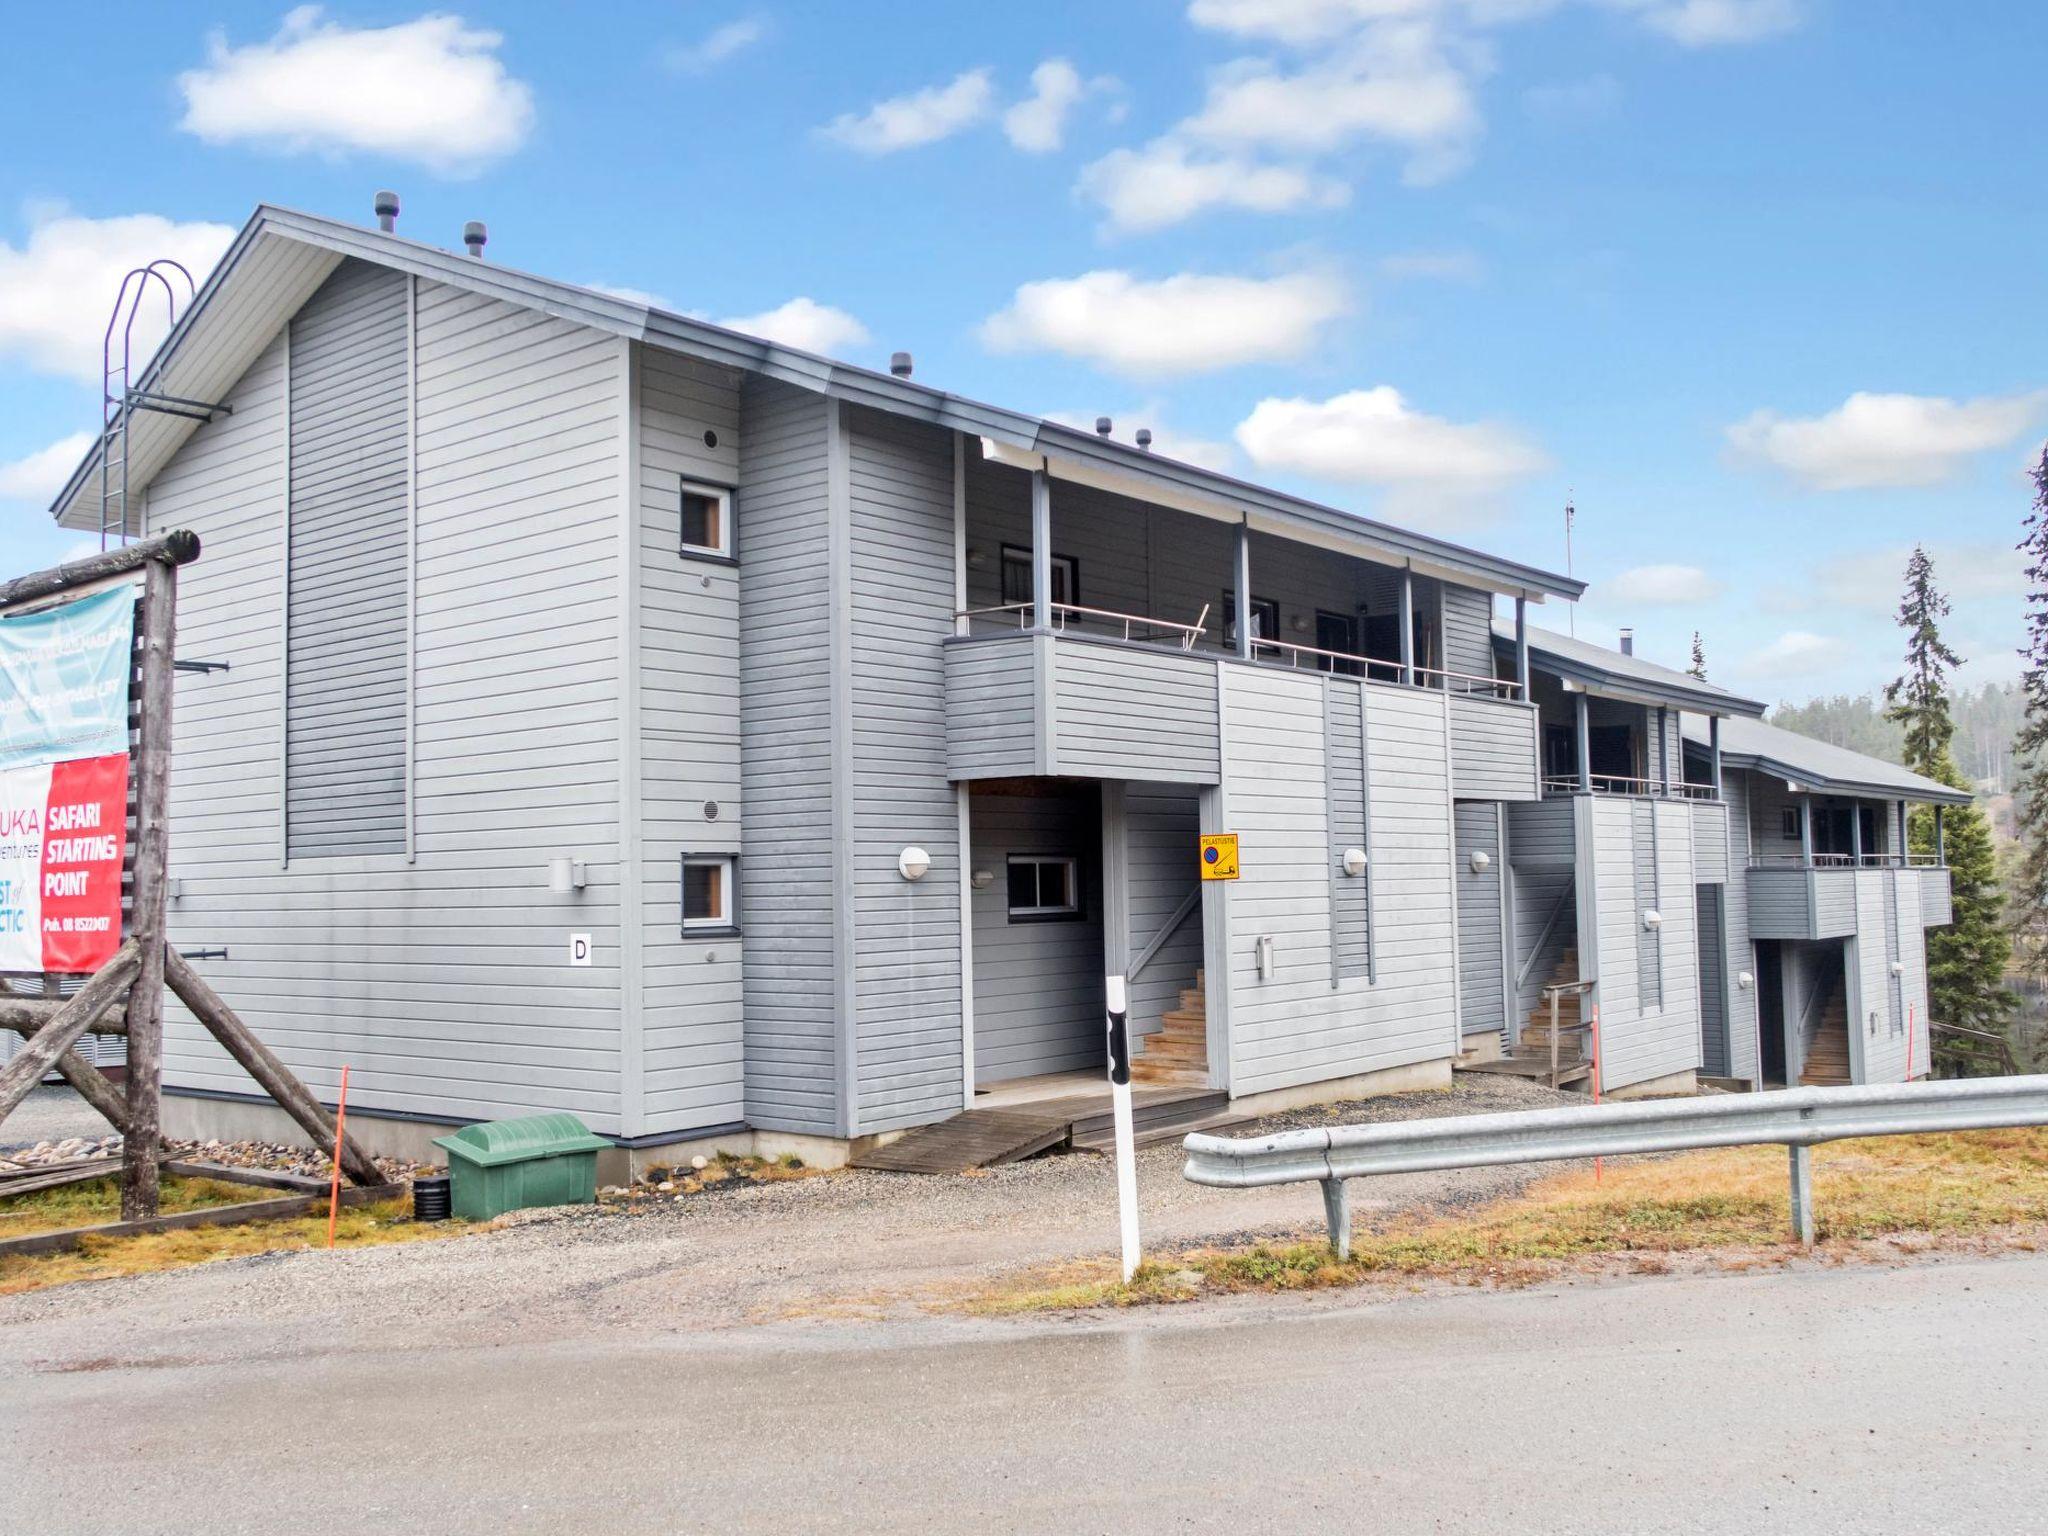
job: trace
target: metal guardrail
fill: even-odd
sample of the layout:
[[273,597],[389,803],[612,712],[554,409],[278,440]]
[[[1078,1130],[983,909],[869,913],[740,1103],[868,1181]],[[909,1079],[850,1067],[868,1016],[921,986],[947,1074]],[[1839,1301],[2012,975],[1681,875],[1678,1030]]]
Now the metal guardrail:
[[1231,1189],[1304,1182],[1321,1183],[1332,1246],[1341,1258],[1351,1254],[1351,1222],[1345,1179],[1373,1175],[1776,1143],[1790,1148],[1791,1215],[1795,1236],[1804,1245],[1815,1240],[1809,1149],[1817,1143],[1859,1137],[2048,1125],[2048,1074],[1857,1087],[1805,1088],[1691,1099],[1631,1102],[1475,1116],[1301,1130],[1239,1140],[1199,1133],[1186,1136],[1184,1176],[1192,1182]]

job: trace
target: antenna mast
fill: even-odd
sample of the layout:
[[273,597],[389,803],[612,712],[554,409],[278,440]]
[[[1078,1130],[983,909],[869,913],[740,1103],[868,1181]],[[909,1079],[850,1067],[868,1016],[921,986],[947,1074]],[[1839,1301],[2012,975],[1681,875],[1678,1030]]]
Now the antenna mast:
[[[1568,489],[1568,496],[1564,514],[1565,547],[1567,575],[1573,576],[1573,531],[1575,519],[1575,509],[1571,493]],[[1576,603],[1568,607],[1569,632],[1574,639],[1576,635]]]

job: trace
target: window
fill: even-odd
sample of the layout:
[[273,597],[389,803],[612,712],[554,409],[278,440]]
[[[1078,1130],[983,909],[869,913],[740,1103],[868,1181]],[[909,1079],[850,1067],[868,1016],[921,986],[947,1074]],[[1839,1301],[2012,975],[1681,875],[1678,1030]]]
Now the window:
[[682,863],[682,925],[685,932],[705,930],[726,930],[734,927],[734,860],[728,856],[686,856]]
[[682,553],[730,558],[732,554],[732,493],[729,489],[683,480],[680,490],[680,544]]
[[1077,860],[1071,855],[1009,855],[1007,868],[1008,882],[1008,916],[1013,921],[1047,920],[1076,917],[1080,913]]
[[[1027,548],[1005,544],[1001,551],[1001,576],[1002,604],[1031,603],[1034,599],[1031,552]],[[1078,565],[1074,557],[1054,553],[1051,557],[1051,602],[1058,605],[1078,605]]]
[[1796,807],[1788,806],[1782,809],[1781,835],[1787,841],[1797,841],[1801,839],[1799,812]]
[[[1277,639],[1280,627],[1280,610],[1277,600],[1255,596],[1250,603],[1254,639]],[[1223,594],[1224,641],[1226,645],[1236,645],[1236,601],[1234,592],[1227,588]]]
[[[1340,653],[1346,657],[1359,655],[1359,628],[1357,619],[1353,616],[1318,609],[1316,616],[1316,648],[1321,651]],[[1360,663],[1349,660],[1337,660],[1330,656],[1317,656],[1316,663],[1318,670],[1350,676],[1359,676],[1362,670]]]

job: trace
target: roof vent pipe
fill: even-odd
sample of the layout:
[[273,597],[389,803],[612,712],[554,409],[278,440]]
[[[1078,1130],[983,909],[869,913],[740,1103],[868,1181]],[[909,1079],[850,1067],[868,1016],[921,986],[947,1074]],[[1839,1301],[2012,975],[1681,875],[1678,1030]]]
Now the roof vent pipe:
[[1113,426],[1111,418],[1107,416],[1097,416],[1095,423],[1095,431],[1100,436],[1106,438],[1111,435]]
[[913,355],[907,351],[897,351],[892,354],[890,362],[890,372],[894,377],[906,379],[911,378],[913,371]]
[[1632,627],[1623,627],[1620,631],[1619,639],[1620,653],[1626,656],[1633,656],[1634,632]]
[[374,212],[380,229],[387,233],[393,232],[400,209],[399,195],[393,190],[379,190],[374,195]]
[[1153,434],[1149,428],[1139,428],[1135,435],[1135,441],[1139,449],[1150,452],[1153,440]]
[[472,221],[466,222],[463,232],[463,240],[471,256],[481,260],[488,237],[486,227],[483,221]]

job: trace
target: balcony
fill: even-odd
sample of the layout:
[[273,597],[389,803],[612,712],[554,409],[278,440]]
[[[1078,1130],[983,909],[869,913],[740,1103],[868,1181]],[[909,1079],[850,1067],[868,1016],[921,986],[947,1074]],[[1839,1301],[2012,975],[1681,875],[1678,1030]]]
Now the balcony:
[[1051,605],[1053,628],[1033,631],[1029,604],[1010,604],[957,614],[959,633],[947,641],[948,773],[953,780],[1052,775],[1215,784],[1221,777],[1220,666],[1287,668],[1354,680],[1370,688],[1411,687],[1445,693],[1455,794],[1468,798],[1531,800],[1537,796],[1536,714],[1513,681],[1445,671],[1280,641],[1254,639],[1250,659],[1211,643],[1203,626],[1064,604]]
[[1901,913],[1918,910],[1922,926],[1943,926],[1953,920],[1949,870],[1929,855],[1878,853],[1860,856],[1816,854],[1810,860],[1794,855],[1753,859],[1747,873],[1751,934],[1758,939],[1820,940],[1854,936],[1859,929],[1859,907],[1869,901],[1888,912],[1887,884],[1894,885]]

